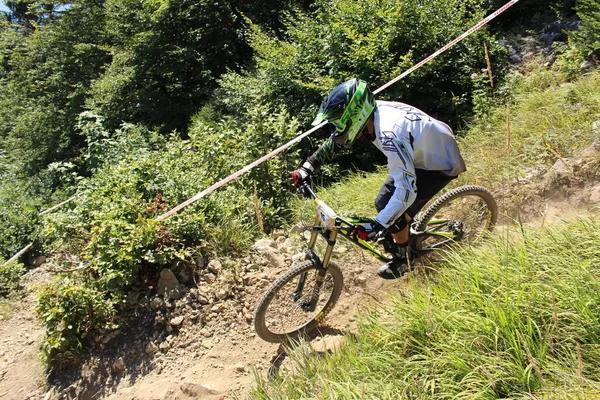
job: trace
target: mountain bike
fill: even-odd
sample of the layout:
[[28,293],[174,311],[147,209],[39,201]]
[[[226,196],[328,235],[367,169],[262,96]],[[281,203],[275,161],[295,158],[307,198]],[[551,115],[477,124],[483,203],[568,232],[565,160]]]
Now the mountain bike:
[[[392,260],[389,254],[393,241],[390,233],[383,233],[370,240],[362,240],[355,235],[357,226],[374,222],[372,218],[356,217],[343,218],[315,194],[309,184],[305,183],[298,189],[305,197],[313,199],[316,212],[315,223],[303,227],[311,233],[304,261],[294,264],[273,282],[257,305],[254,317],[254,328],[259,337],[268,342],[279,343],[290,341],[308,333],[316,327],[334,307],[343,289],[343,275],[341,269],[330,260],[339,235],[384,262]],[[451,190],[442,195],[416,216],[411,224],[409,246],[411,259],[416,259],[428,253],[460,243],[475,243],[492,230],[498,215],[497,205],[489,190],[479,185],[466,185]],[[318,238],[324,238],[326,247],[321,258],[316,251]]]

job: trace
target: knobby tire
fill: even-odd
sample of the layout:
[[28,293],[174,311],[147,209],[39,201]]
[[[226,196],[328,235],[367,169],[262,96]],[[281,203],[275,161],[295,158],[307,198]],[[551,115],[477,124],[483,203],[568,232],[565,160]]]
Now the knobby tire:
[[[259,337],[267,342],[278,343],[288,342],[308,333],[314,329],[318,324],[331,310],[339,298],[343,287],[343,274],[337,265],[330,263],[325,276],[325,282],[319,296],[326,296],[326,298],[320,299],[314,311],[304,311],[301,306],[301,301],[293,301],[289,293],[283,293],[282,298],[280,292],[294,288],[300,276],[304,273],[308,274],[304,287],[302,301],[306,301],[311,298],[318,270],[311,261],[305,261],[294,265],[278,277],[265,294],[256,307],[254,320],[255,330]],[[296,317],[303,321],[292,327],[281,328],[278,326],[285,324],[285,320]],[[286,314],[286,305],[288,309]]]
[[[476,222],[481,224],[481,232],[473,237],[465,236],[462,241],[464,242],[473,243],[480,239],[483,234],[492,230],[498,218],[498,208],[496,202],[491,193],[487,188],[477,185],[466,185],[451,190],[438,198],[419,215],[415,224],[415,229],[420,232],[427,231],[429,222],[435,217],[439,217],[439,213],[449,212],[451,214],[455,213],[455,219],[464,214],[464,220],[471,224]],[[434,236],[424,238],[420,244],[420,248],[426,248],[431,245],[427,241],[436,241]],[[459,202],[472,201],[476,201],[477,208],[473,209],[470,203],[464,205],[462,210]],[[481,214],[480,221],[475,221],[477,214]],[[472,228],[472,226],[466,226],[467,230]]]

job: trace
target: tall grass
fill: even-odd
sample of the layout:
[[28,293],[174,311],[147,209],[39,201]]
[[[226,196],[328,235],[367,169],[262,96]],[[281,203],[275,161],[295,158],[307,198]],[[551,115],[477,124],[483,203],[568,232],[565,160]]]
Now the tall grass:
[[600,398],[600,217],[596,216],[557,227],[540,230],[523,230],[522,237],[515,239],[515,232],[504,238],[493,238],[479,248],[465,248],[448,255],[437,273],[411,278],[409,291],[392,296],[392,306],[374,310],[360,321],[358,333],[338,352],[318,357],[304,347],[292,353],[299,366],[298,372],[283,374],[275,381],[259,380],[258,386],[251,396],[256,399],[406,399],[581,398]]
[[596,137],[591,124],[597,120],[600,113],[600,71],[592,71],[573,80],[570,74],[562,72],[559,68],[551,69],[533,61],[529,66],[528,77],[514,72],[507,86],[509,93],[505,103],[490,108],[488,112],[477,116],[467,132],[461,133],[461,149],[469,170],[462,176],[458,183],[469,182],[477,182],[496,189],[505,183],[515,183],[534,169],[544,172],[557,160],[571,157],[590,145]]

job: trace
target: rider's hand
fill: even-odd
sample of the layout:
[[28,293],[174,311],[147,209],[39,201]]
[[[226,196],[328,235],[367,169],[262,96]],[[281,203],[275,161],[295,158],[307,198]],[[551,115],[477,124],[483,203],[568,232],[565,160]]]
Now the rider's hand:
[[384,230],[383,226],[376,222],[368,224],[357,225],[352,234],[356,238],[363,240],[372,240],[376,237],[378,233]]
[[309,182],[310,180],[310,171],[303,167],[300,167],[292,173],[292,179],[294,183],[294,187],[297,188],[301,186],[304,182]]

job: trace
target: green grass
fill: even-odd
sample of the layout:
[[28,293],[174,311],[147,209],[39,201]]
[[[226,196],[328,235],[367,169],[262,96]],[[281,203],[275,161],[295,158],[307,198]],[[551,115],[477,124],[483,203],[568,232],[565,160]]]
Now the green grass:
[[[376,213],[374,202],[375,197],[387,176],[387,170],[381,169],[378,173],[366,174],[359,173],[353,174],[341,181],[330,186],[325,189],[318,187],[312,186],[318,196],[335,210],[340,216],[356,216],[374,217]],[[298,196],[290,202],[290,210],[292,214],[292,221],[312,221],[314,218],[314,207],[312,201],[306,200],[302,196]]]
[[[462,133],[460,143],[462,152],[468,167],[467,173],[463,174],[458,183],[471,182],[480,183],[495,189],[507,183],[516,183],[518,178],[526,175],[528,170],[536,169],[544,172],[558,159],[571,157],[587,147],[599,136],[593,132],[592,124],[600,114],[600,71],[595,71],[571,80],[569,75],[532,63],[530,74],[526,77],[515,74],[510,87],[510,102],[491,109],[487,115],[480,115],[473,123],[468,131]],[[507,124],[507,111],[511,122]],[[510,139],[507,131],[510,125]]]
[[319,357],[303,348],[292,355],[300,365],[299,372],[284,374],[276,381],[261,381],[251,397],[261,399],[313,398],[318,399],[438,399],[455,398],[490,399],[502,397],[515,398],[587,398],[600,390],[600,279],[600,218],[596,216],[551,229],[525,231],[525,237],[514,239],[520,229],[506,236],[512,239],[497,237],[477,248],[466,248],[450,255],[437,273],[411,279],[410,287],[405,293],[392,296],[392,306],[374,310],[361,320],[358,334],[339,352]]

